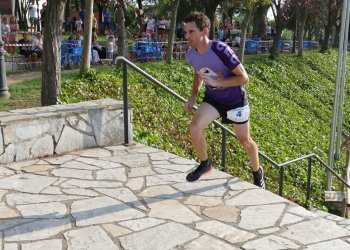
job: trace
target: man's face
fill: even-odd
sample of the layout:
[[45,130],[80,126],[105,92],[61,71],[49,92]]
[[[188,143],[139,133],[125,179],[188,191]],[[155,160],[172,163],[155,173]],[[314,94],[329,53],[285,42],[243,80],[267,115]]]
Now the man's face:
[[205,39],[206,35],[205,29],[202,30],[204,31],[200,31],[195,22],[189,22],[185,24],[185,39],[187,40],[188,44],[191,48],[197,48],[201,42]]

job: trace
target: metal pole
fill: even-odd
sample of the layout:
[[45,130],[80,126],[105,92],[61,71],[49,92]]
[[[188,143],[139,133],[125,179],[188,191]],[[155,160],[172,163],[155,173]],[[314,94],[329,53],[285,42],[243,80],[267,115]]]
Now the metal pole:
[[[338,102],[340,87],[340,83],[342,64],[343,50],[344,38],[345,26],[345,22],[347,22],[350,20],[346,20],[346,14],[347,10],[348,2],[349,1],[345,0],[343,2],[343,7],[341,25],[341,29],[340,34],[342,34],[340,37],[340,43],[338,55],[337,77],[336,84],[336,88],[334,98],[333,114],[332,125],[330,140],[329,161],[329,166],[332,170],[333,169],[334,163],[334,152],[336,132],[336,128],[338,111],[338,107],[339,103]],[[327,170],[327,184],[326,189],[331,192],[332,184],[332,177],[331,173]]]
[[[348,184],[350,181],[350,177],[349,173],[350,169],[350,150],[347,150],[346,157],[346,180]],[[346,193],[347,209],[347,218],[350,218],[350,189],[346,187]]]
[[312,158],[310,157],[308,161],[308,170],[307,185],[307,191],[306,200],[306,204],[309,205],[310,196],[311,182],[311,176],[312,162]]
[[223,168],[224,172],[227,172],[226,165],[226,130],[224,129],[222,129],[222,144],[221,148],[222,150],[221,154],[222,152],[221,164]]
[[279,196],[283,197],[281,196],[283,196],[283,192],[284,178],[284,166],[283,166],[281,167],[280,168],[280,176],[279,191]]
[[[4,98],[8,99],[10,96],[10,94],[8,90],[6,74],[6,70],[4,54],[5,54],[4,45],[4,41],[2,40],[1,27],[0,30],[0,98]],[[1,13],[0,15],[0,28],[1,26],[1,19],[2,21]]]
[[[342,125],[343,115],[344,97],[345,89],[346,71],[347,53],[348,39],[349,25],[349,21],[346,21],[345,26],[344,39],[343,48],[342,46],[343,51],[343,55],[342,60],[343,60],[342,65],[342,71],[340,96],[339,111],[338,117],[339,117],[338,127],[337,134],[337,141],[335,153],[335,160],[339,160],[340,158],[340,153],[342,134]],[[350,10],[350,4],[348,3],[346,7],[347,7],[346,16],[346,20],[349,20]]]
[[123,104],[124,122],[124,142],[125,144],[129,144],[129,124],[128,105],[128,91],[127,72],[127,66],[126,62],[124,62],[122,63],[123,69]]

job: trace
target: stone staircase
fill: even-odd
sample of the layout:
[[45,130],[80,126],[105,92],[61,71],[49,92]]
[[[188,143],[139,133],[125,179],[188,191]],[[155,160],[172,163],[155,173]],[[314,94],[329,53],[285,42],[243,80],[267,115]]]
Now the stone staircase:
[[[185,181],[186,174],[195,167],[196,162],[141,144],[122,145],[124,132],[122,104],[114,100],[105,99],[76,104],[51,106],[0,113],[0,250],[19,249],[23,250],[130,249],[136,250],[197,249],[257,249],[261,250],[288,249],[350,249],[350,220],[316,210],[311,212],[281,197],[220,171],[215,170],[193,184]],[[131,123],[132,117],[131,109],[127,120]]]
[[153,148],[139,144],[129,146],[119,145],[80,150],[59,156],[34,159],[0,165],[0,249],[44,250],[81,249],[147,249],[151,250],[180,249],[257,249],[261,250],[286,249],[350,249],[350,220],[318,211],[314,213],[268,191],[259,189],[251,184],[220,171],[216,170],[195,183],[185,182],[186,173],[195,166],[196,162]]

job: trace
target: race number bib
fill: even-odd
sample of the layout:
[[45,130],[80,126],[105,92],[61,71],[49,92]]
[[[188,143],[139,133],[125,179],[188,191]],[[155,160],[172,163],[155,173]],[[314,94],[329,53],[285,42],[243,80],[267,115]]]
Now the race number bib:
[[247,105],[242,107],[241,107],[227,111],[227,119],[231,120],[235,122],[241,123],[246,121],[249,119],[250,111],[249,105]]

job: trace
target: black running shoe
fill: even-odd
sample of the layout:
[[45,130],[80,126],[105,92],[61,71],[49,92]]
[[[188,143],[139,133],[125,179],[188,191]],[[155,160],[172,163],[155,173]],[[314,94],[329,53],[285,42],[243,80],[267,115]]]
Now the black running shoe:
[[261,188],[261,189],[265,189],[264,175],[264,171],[262,167],[260,167],[258,171],[254,172],[253,170],[254,185],[255,185]]
[[210,173],[212,171],[213,167],[210,161],[209,164],[208,163],[206,167],[204,164],[200,164],[197,168],[186,176],[186,180],[189,182],[193,182],[198,180],[202,175]]

